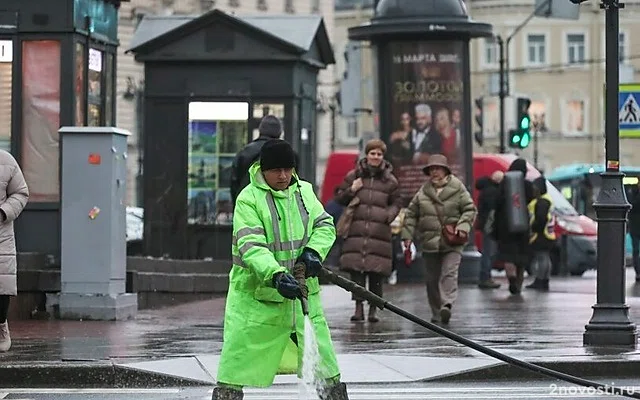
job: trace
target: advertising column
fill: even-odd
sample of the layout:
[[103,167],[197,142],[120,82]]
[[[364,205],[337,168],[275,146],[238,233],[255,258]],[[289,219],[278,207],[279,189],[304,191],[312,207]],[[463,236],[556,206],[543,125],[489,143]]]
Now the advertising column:
[[464,182],[464,144],[463,135],[468,135],[461,120],[463,113],[463,74],[464,42],[446,41],[429,41],[409,42],[403,41],[390,44],[390,74],[391,84],[390,114],[392,130],[389,134],[389,155],[404,198],[407,203],[427,179],[422,170],[432,154],[442,154],[446,156],[453,173]]

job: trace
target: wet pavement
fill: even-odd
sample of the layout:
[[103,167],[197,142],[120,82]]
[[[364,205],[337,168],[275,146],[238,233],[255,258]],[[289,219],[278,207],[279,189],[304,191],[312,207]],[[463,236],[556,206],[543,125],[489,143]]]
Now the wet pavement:
[[[35,364],[54,362],[111,362],[130,367],[166,372],[177,369],[175,364],[157,367],[168,361],[180,361],[182,373],[178,375],[208,382],[213,380],[217,358],[221,348],[224,301],[223,297],[156,310],[141,310],[136,320],[120,322],[73,321],[10,321],[13,343],[12,351],[0,355],[0,366]],[[591,306],[595,303],[596,278],[594,272],[588,272],[582,277],[553,277],[551,284],[551,292],[543,293],[524,289],[521,297],[508,294],[505,277],[497,277],[504,287],[497,290],[480,290],[474,285],[461,286],[448,329],[511,356],[532,361],[640,361],[640,351],[635,349],[585,348],[582,344],[584,329],[592,314]],[[353,309],[350,294],[335,286],[324,286],[322,294],[327,317],[341,362],[348,364],[343,374],[353,377],[352,382],[362,382],[358,377],[363,365],[378,365],[378,369],[395,371],[409,380],[424,379],[438,375],[498,364],[495,360],[433,333],[386,310],[380,313],[381,320],[378,324],[349,322]],[[426,320],[430,319],[424,286],[420,284],[385,286],[385,298],[392,303]],[[633,272],[627,268],[627,301],[631,321],[640,322],[640,285],[635,285]]]
[[[623,398],[607,394],[608,386],[600,390],[600,396],[597,389],[586,388],[555,381],[530,381],[522,380],[503,382],[473,382],[450,385],[430,382],[390,385],[386,384],[366,385],[349,385],[347,389],[350,400],[400,400],[463,399],[552,399],[556,400],[570,398],[609,399]],[[170,399],[199,400],[210,400],[212,388],[204,388],[123,389],[88,389],[17,389],[4,392],[0,391],[0,399],[11,400],[110,400],[135,398],[141,400],[166,400]],[[299,396],[299,388],[295,385],[279,385],[266,389],[245,389],[244,400],[288,400],[306,398]],[[605,385],[615,385],[640,394],[640,387],[635,381],[605,378],[599,382]]]

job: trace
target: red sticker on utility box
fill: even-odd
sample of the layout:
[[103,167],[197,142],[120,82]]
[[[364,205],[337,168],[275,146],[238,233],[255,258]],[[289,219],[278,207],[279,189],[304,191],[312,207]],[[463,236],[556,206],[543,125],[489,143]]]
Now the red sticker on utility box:
[[620,166],[620,165],[619,161],[615,160],[608,160],[607,163],[607,170],[613,170],[618,171]]
[[101,164],[101,158],[100,154],[96,153],[90,153],[88,157],[88,160],[89,164],[96,165],[97,165]]

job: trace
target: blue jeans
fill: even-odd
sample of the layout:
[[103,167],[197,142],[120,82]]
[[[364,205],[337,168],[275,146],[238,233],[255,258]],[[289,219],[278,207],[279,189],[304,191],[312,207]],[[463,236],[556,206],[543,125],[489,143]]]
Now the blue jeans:
[[631,235],[632,249],[632,256],[633,264],[635,271],[636,275],[636,279],[640,277],[640,236],[637,236]]
[[484,234],[483,237],[482,252],[479,282],[487,281],[491,279],[491,272],[493,263],[497,249],[497,242],[492,238],[488,235]]

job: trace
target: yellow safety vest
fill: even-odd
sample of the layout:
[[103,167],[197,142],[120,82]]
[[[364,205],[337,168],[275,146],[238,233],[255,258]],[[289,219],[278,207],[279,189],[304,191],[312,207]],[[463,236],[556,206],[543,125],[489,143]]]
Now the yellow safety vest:
[[[552,198],[547,194],[543,194],[541,197],[549,201],[550,205],[549,211],[547,215],[547,221],[546,226],[543,232],[546,239],[552,241],[556,239],[555,230],[555,217],[553,214],[553,210],[554,208]],[[534,221],[535,217],[535,209],[538,199],[536,198],[529,203],[528,207],[530,218],[530,225],[532,225]],[[538,237],[538,233],[532,232],[529,243],[532,243],[536,241]]]

